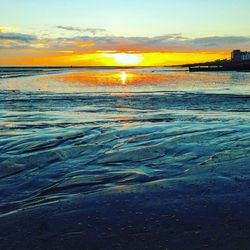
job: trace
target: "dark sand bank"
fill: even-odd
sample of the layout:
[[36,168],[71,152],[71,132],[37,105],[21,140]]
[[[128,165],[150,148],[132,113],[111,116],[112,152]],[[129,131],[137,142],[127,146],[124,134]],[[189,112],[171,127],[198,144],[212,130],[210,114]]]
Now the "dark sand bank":
[[249,157],[244,161],[240,160],[226,163],[227,165],[216,164],[205,169],[201,167],[195,175],[189,174],[174,178],[149,183],[132,187],[118,187],[114,190],[103,191],[93,194],[77,195],[60,200],[53,197],[50,201],[42,200],[37,204],[31,204],[27,207],[1,218],[1,246],[5,249],[118,249],[248,249],[249,245],[250,223],[250,196],[249,187],[250,175],[240,178],[233,174],[227,175],[229,168],[233,173],[236,165],[237,172],[248,173]]

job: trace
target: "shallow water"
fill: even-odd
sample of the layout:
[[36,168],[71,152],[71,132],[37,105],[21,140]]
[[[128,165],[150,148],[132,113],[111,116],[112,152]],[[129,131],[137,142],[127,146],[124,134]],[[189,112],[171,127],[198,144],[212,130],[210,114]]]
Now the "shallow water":
[[[0,210],[1,215],[0,238],[5,249],[71,249],[77,242],[79,249],[243,249],[249,245],[250,219],[249,205],[250,163],[250,74],[234,72],[218,73],[192,73],[165,68],[140,68],[138,69],[73,69],[63,73],[16,78],[3,77],[0,81],[0,190],[1,201]],[[22,238],[32,238],[27,244]]]

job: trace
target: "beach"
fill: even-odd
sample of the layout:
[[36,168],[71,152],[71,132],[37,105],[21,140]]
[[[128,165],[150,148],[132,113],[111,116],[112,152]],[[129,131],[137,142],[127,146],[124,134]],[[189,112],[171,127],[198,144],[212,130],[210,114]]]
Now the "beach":
[[30,71],[25,70],[2,72],[0,78],[0,233],[1,249],[61,249],[107,250],[114,249],[193,249],[248,249],[250,244],[250,171],[250,72],[189,72],[184,69],[163,67],[113,68],[93,68],[68,68],[56,70],[46,69]]

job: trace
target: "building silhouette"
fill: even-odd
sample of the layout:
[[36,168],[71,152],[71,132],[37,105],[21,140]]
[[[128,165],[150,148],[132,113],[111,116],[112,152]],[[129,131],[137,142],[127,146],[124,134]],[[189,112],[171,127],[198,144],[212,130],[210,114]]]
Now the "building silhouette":
[[243,52],[240,50],[234,50],[233,52],[232,50],[231,56],[231,60],[233,61],[237,61],[250,60],[250,52]]

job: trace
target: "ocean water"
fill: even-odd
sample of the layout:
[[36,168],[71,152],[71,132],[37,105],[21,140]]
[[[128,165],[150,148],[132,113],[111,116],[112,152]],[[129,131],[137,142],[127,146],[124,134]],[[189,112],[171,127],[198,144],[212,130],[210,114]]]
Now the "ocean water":
[[249,249],[250,241],[250,73],[236,72],[190,73],[182,69],[174,68],[80,68],[78,69],[50,69],[21,70],[2,70],[0,79],[0,241],[3,249],[172,249]]

